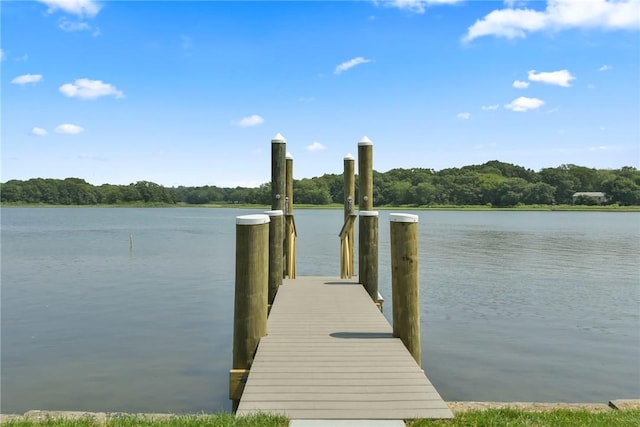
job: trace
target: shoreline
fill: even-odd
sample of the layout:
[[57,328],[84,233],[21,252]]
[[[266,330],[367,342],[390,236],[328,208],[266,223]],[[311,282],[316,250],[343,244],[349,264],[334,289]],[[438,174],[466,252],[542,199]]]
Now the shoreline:
[[[534,211],[549,212],[640,212],[640,206],[623,206],[611,205],[607,206],[559,205],[526,205],[510,207],[492,207],[481,205],[435,205],[413,206],[409,205],[391,206],[377,206],[373,209],[382,211],[399,210],[414,211],[418,210],[429,211],[469,211],[494,212],[498,211],[515,212],[530,212]],[[220,208],[233,209],[243,209],[270,210],[268,205],[220,203],[196,204],[178,203],[174,204],[160,203],[125,203],[81,205],[64,205],[37,203],[6,202],[0,204],[0,208],[119,208],[203,208],[216,209]],[[333,210],[344,210],[343,204],[313,205],[301,204],[295,205],[295,209],[304,210],[310,209]]]
[[[584,411],[594,413],[621,410],[635,410],[640,409],[640,399],[615,399],[605,403],[577,403],[545,402],[502,402],[488,401],[484,402],[476,401],[452,401],[447,403],[454,415],[467,412],[501,409],[513,409],[528,412],[542,412],[559,410]],[[31,421],[38,422],[50,419],[67,419],[72,420],[89,419],[102,424],[114,419],[126,417],[134,417],[149,420],[163,420],[178,417],[205,417],[217,415],[213,413],[178,414],[168,413],[142,413],[108,412],[72,411],[40,410],[31,410],[21,414],[0,414],[0,424],[10,421]]]

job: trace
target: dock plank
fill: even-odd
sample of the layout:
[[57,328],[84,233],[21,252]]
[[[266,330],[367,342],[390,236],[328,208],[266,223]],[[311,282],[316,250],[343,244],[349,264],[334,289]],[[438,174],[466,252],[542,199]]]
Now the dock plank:
[[247,415],[259,412],[283,414],[292,419],[377,419],[452,418],[451,411],[399,339],[393,338],[391,326],[373,303],[363,287],[355,282],[331,278],[304,277],[286,281],[278,292],[268,319],[268,335],[261,340],[237,410],[237,415]]

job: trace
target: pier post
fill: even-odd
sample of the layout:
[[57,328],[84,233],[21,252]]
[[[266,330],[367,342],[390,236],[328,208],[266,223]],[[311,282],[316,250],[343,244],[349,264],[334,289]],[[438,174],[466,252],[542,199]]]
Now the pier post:
[[379,304],[380,300],[378,289],[378,211],[359,211],[359,282],[363,285],[373,301]]
[[269,311],[274,300],[278,290],[283,281],[283,274],[284,228],[284,219],[282,210],[272,210],[263,212],[269,216],[269,246],[268,301]]
[[364,286],[374,302],[380,303],[378,288],[378,212],[372,211],[373,207],[373,143],[365,136],[358,143],[359,214],[359,280]]
[[285,215],[293,215],[294,211],[293,202],[293,161],[294,159],[291,153],[287,152],[285,156],[285,206],[284,211]]
[[355,254],[354,230],[353,221],[350,217],[354,216],[355,204],[355,178],[354,157],[349,153],[344,158],[344,170],[343,174],[344,188],[344,222],[349,228],[345,231],[346,251],[341,260],[342,266],[341,271],[342,273],[341,278],[350,278],[353,274],[355,266],[354,254]]
[[290,279],[294,279],[296,275],[295,267],[296,265],[296,232],[294,218],[293,214],[294,210],[293,185],[293,156],[287,152],[285,156],[285,177],[286,185],[285,191],[286,195],[285,200],[285,208],[284,208],[286,227],[285,234],[285,259],[284,276],[288,276]]
[[280,210],[284,211],[285,207],[285,170],[286,166],[285,163],[286,141],[284,137],[279,133],[274,136],[272,140],[272,159],[271,178],[272,200],[271,208],[274,210]]
[[420,367],[421,365],[420,315],[418,268],[418,216],[410,214],[390,214],[390,238],[392,287],[393,327],[393,336],[400,338]]
[[358,143],[358,168],[359,190],[359,198],[358,202],[360,211],[371,211],[373,208],[373,143],[365,135]]
[[269,239],[269,215],[246,215],[236,217],[236,255],[233,348],[233,359],[232,368],[230,372],[229,395],[233,402],[234,411],[242,394],[249,370],[253,362],[253,358],[261,338],[267,334],[268,273],[269,259],[268,245]]

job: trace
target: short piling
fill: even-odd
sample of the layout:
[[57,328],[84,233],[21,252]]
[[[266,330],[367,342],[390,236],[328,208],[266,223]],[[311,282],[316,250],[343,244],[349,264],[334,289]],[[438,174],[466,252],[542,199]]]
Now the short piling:
[[351,278],[355,267],[355,261],[354,257],[355,251],[355,246],[354,237],[355,232],[353,222],[350,217],[354,215],[355,205],[355,177],[354,158],[352,154],[347,154],[344,158],[344,169],[343,173],[344,189],[344,225],[349,224],[349,228],[345,232],[346,251],[341,259],[342,266],[341,271],[341,278]]
[[268,272],[269,260],[268,244],[269,240],[269,215],[246,215],[236,217],[236,260],[235,283],[233,350],[232,370],[230,372],[229,395],[235,411],[243,390],[245,382],[261,337],[267,335]]
[[285,240],[284,244],[285,248],[285,262],[283,275],[293,280],[296,276],[296,233],[294,217],[293,179],[293,156],[287,152],[285,156],[285,183],[286,181],[285,190],[286,195],[284,212],[285,214]]
[[285,156],[285,202],[284,215],[293,215],[294,211],[293,200],[294,202],[293,193],[293,161],[294,159],[291,153],[287,152]]
[[284,229],[284,218],[282,210],[271,210],[263,212],[270,218],[269,227],[269,258],[268,304],[270,308],[273,303],[278,290],[283,281],[283,273]]
[[392,287],[393,333],[394,337],[400,338],[417,363],[421,366],[420,317],[419,286],[418,273],[418,216],[410,214],[390,214],[390,238],[391,260]]
[[378,290],[378,212],[372,211],[373,207],[373,143],[365,136],[358,143],[359,215],[359,281],[365,288],[374,302],[379,303]]

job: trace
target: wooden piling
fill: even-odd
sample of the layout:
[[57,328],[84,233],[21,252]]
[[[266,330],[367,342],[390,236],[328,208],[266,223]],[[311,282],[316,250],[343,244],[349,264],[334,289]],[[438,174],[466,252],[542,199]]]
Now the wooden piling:
[[369,138],[365,136],[358,142],[358,165],[359,195],[359,210],[364,211],[371,211],[373,208],[373,144]]
[[354,158],[351,154],[347,154],[344,158],[344,170],[343,174],[344,186],[344,224],[352,223],[345,232],[345,241],[347,244],[345,248],[346,252],[342,258],[343,263],[347,263],[341,269],[341,278],[351,278],[355,267],[355,261],[354,257],[355,251],[355,243],[354,238],[355,231],[351,217],[354,215],[355,205],[355,177]]
[[373,301],[378,302],[378,212],[372,211],[373,207],[373,143],[365,135],[358,143],[359,214],[359,281],[363,284]]
[[271,208],[274,210],[280,210],[284,211],[285,207],[285,167],[286,140],[279,132],[272,140],[272,155],[271,174],[272,204]]
[[269,234],[269,217],[265,215],[246,215],[236,217],[236,260],[235,283],[233,350],[233,361],[230,373],[230,385],[229,396],[234,402],[234,411],[244,388],[244,380],[253,362],[253,358],[260,340],[267,332],[268,274],[269,256],[268,250]]
[[268,302],[269,308],[272,305],[278,290],[283,281],[284,258],[283,257],[284,249],[283,245],[284,241],[284,218],[282,210],[272,210],[263,212],[270,218],[269,227],[269,245]]
[[393,327],[393,336],[400,338],[417,363],[421,366],[420,314],[418,268],[418,216],[409,214],[390,214],[390,238],[392,287]]
[[359,281],[364,287],[374,302],[378,303],[379,299],[378,286],[378,211],[359,211]]
[[294,202],[293,193],[293,161],[294,159],[291,153],[287,152],[285,156],[285,202],[284,215],[293,215],[294,211],[293,200]]
[[284,276],[293,279],[296,277],[296,231],[293,213],[294,209],[293,186],[293,157],[290,153],[286,153],[285,160],[286,169],[285,174],[286,187],[285,190],[286,195],[285,200],[285,251]]

